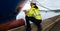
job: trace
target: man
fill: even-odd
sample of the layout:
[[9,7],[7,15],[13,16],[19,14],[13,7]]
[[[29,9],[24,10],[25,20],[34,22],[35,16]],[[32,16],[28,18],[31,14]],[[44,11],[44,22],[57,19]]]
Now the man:
[[31,3],[31,7],[29,11],[24,11],[26,14],[26,18],[25,16],[26,20],[26,25],[27,23],[26,27],[26,31],[31,31],[31,28],[29,20],[30,21],[31,21],[36,24],[37,27],[37,31],[41,31],[42,30],[41,25],[42,20],[39,9],[38,8],[35,3]]
[[[19,12],[19,10],[23,7],[26,2],[26,0],[0,0],[0,27],[4,26],[5,25],[9,24],[13,21],[16,21],[16,17]],[[2,29],[1,27],[0,29],[0,31],[2,31]],[[3,29],[5,31],[7,30],[5,30]]]

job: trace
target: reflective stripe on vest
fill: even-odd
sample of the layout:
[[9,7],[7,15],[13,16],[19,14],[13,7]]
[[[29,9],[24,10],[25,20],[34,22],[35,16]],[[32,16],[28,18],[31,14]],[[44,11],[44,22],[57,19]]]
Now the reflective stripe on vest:
[[42,19],[41,16],[39,9],[35,9],[34,12],[34,16],[36,19],[41,20]]

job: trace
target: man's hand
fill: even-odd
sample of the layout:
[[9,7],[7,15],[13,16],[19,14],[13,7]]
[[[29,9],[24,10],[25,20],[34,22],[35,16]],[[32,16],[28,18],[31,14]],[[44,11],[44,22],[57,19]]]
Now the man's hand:
[[25,14],[29,11],[25,10],[24,10],[22,11],[26,13]]

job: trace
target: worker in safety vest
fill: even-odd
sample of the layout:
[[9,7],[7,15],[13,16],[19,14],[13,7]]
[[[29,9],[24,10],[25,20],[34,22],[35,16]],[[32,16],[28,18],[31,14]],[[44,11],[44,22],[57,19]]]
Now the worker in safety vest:
[[26,11],[27,10],[23,11],[26,13],[26,18],[25,16],[26,20],[26,25],[27,23],[26,27],[26,31],[31,31],[31,29],[30,22],[28,21],[32,21],[35,25],[36,23],[37,29],[37,31],[41,31],[42,30],[41,26],[42,18],[40,12],[40,11],[36,5],[35,3],[31,3],[31,6],[30,10]]

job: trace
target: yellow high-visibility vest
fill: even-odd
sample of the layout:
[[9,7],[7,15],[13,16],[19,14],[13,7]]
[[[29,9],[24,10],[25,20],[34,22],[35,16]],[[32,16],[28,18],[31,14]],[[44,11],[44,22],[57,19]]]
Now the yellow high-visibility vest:
[[40,13],[39,9],[33,8],[34,7],[30,8],[30,10],[25,14],[29,17],[33,17],[39,20],[43,19],[42,18],[40,14]]

